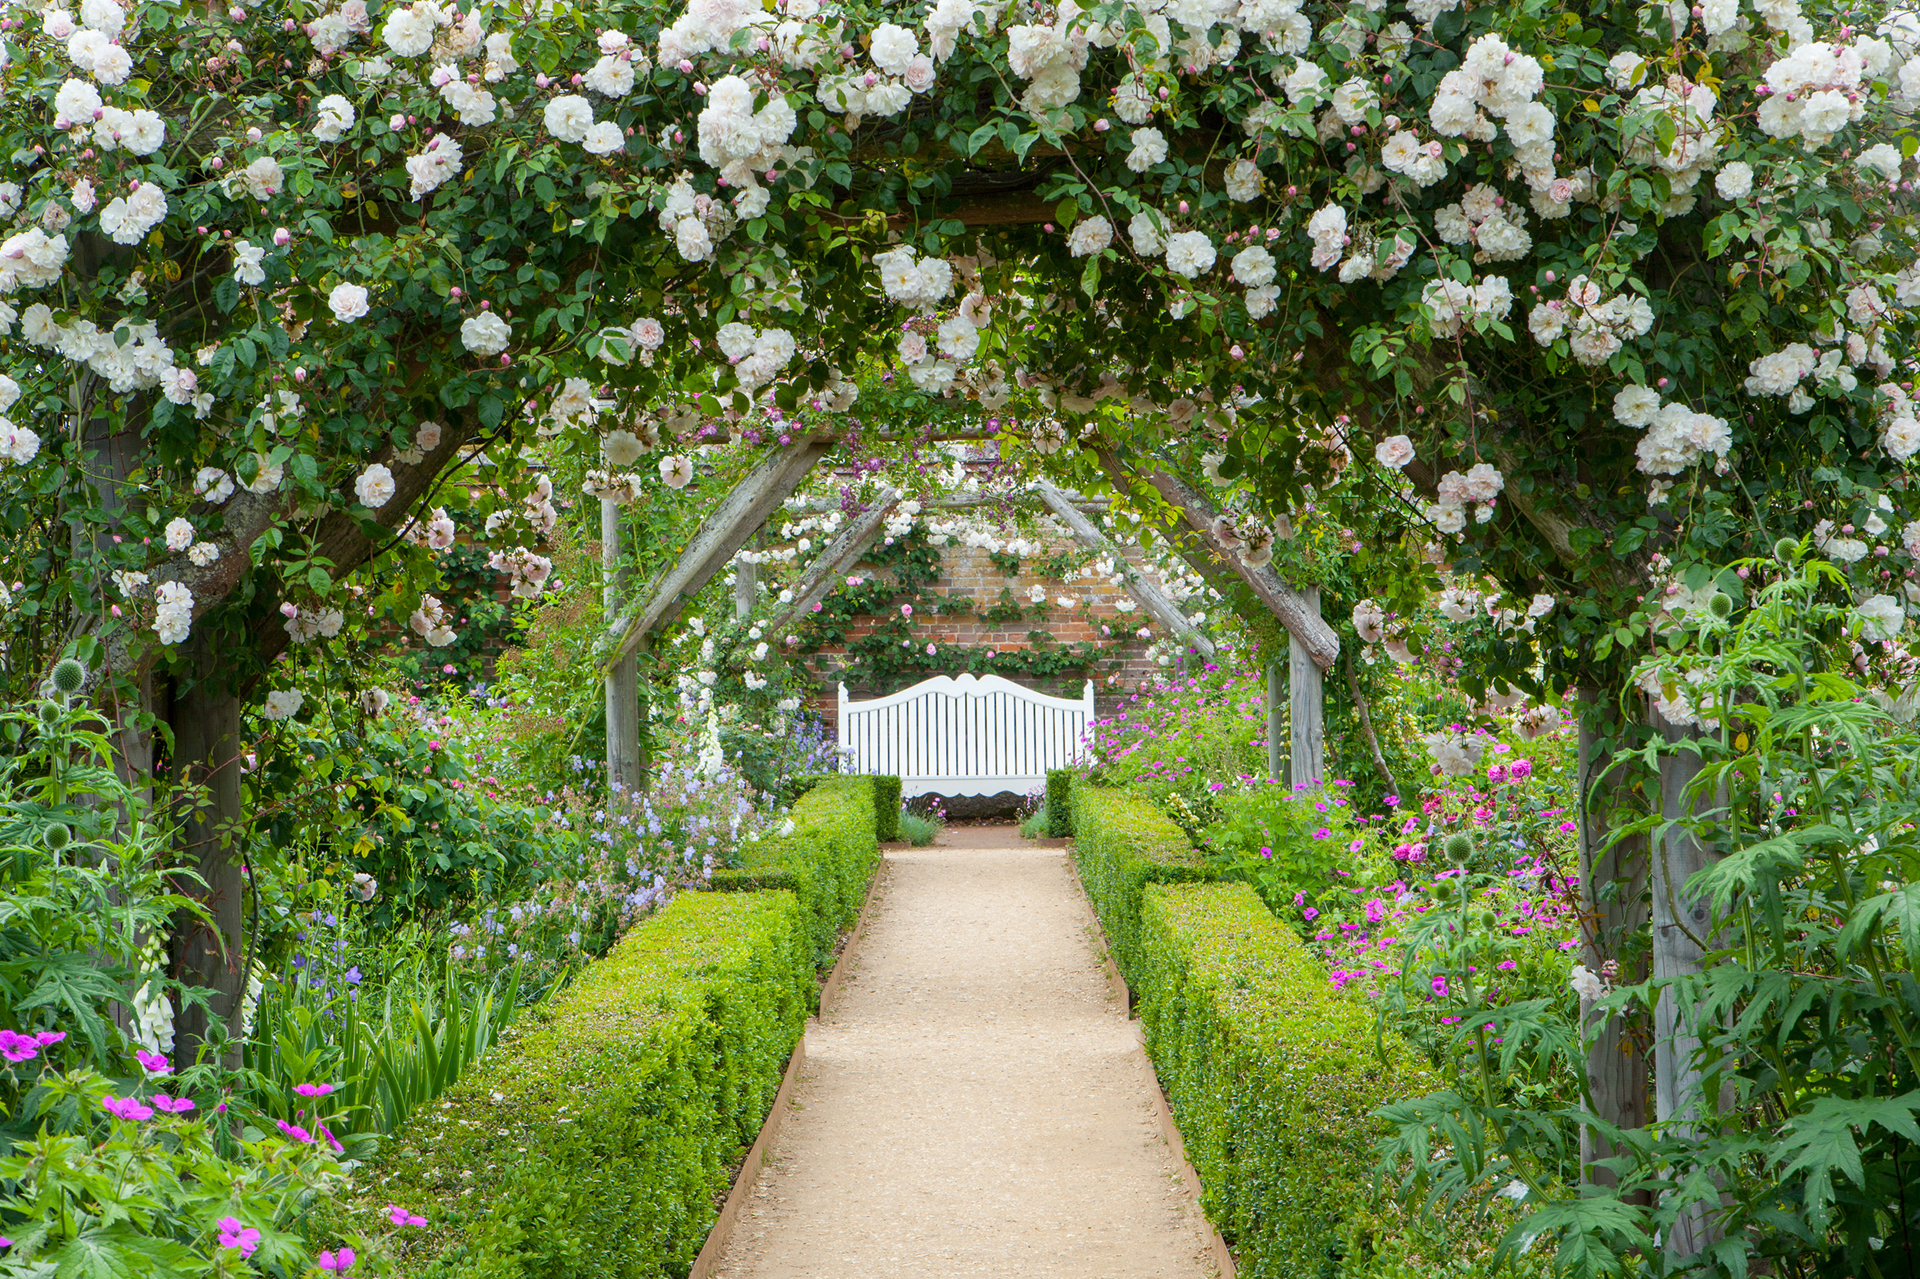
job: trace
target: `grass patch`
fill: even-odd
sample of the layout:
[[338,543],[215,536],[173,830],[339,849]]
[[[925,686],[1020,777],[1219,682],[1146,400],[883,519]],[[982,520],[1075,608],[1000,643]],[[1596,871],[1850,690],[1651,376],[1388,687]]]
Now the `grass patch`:
[[932,817],[904,809],[898,819],[898,836],[914,847],[924,847],[932,844],[944,825]]

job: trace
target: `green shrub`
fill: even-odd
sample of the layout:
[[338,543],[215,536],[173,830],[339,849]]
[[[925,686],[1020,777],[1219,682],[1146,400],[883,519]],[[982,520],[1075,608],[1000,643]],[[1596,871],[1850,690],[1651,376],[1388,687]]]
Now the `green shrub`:
[[742,846],[741,866],[713,872],[712,887],[723,892],[775,888],[793,890],[809,919],[809,936],[816,964],[823,965],[832,959],[839,934],[853,922],[863,902],[871,874],[878,861],[874,802],[875,778],[864,776],[829,776],[798,799],[791,812],[792,831]]
[[512,1029],[469,1077],[398,1130],[383,1156],[355,1176],[352,1191],[319,1214],[316,1237],[374,1226],[393,1202],[429,1216],[427,1229],[395,1239],[404,1248],[392,1273],[423,1278],[565,1275],[573,1279],[647,1279],[685,1274],[715,1219],[734,1160],[759,1131],[808,1012],[814,977],[806,913],[792,892],[684,893],[632,931],[558,999],[546,1024]]
[[525,889],[539,866],[553,861],[570,841],[548,821],[549,808],[498,797],[454,744],[393,714],[357,724],[342,700],[315,698],[311,720],[285,720],[277,749],[262,749],[260,768],[243,782],[249,807],[266,814],[254,824],[255,865],[277,861],[270,853],[331,832],[338,854],[346,854],[349,872],[370,873],[382,889],[368,911],[381,923],[442,911],[463,912],[476,902],[507,897]]
[[1331,1276],[1348,1249],[1354,1215],[1367,1202],[1373,1143],[1387,1130],[1371,1113],[1382,1104],[1431,1091],[1438,1082],[1394,1043],[1384,1064],[1376,1055],[1373,1010],[1332,990],[1324,968],[1289,927],[1277,920],[1247,885],[1149,885],[1142,895],[1136,964],[1124,970],[1136,989],[1150,1053],[1203,1186],[1207,1214],[1238,1249],[1248,1278]]
[[875,821],[875,836],[878,841],[887,842],[899,839],[899,816],[902,808],[901,795],[901,780],[898,776],[880,775],[873,778],[873,786]]
[[1142,890],[1147,883],[1188,882],[1213,878],[1214,873],[1176,825],[1163,815],[1144,794],[1099,788],[1082,783],[1075,786],[1072,801],[1077,818],[1074,856],[1081,878],[1128,984],[1138,961],[1136,941]]
[[1290,918],[1297,916],[1296,893],[1320,910],[1351,898],[1335,872],[1348,869],[1356,860],[1351,846],[1361,829],[1355,822],[1352,807],[1340,789],[1330,788],[1295,791],[1282,784],[1262,783],[1220,793],[1215,800],[1220,817],[1203,831],[1202,839],[1214,861],[1252,885],[1275,914]]
[[1046,774],[1044,811],[1047,815],[1047,835],[1057,838],[1068,837],[1074,833],[1072,810],[1072,787],[1077,774],[1071,769],[1049,769]]
[[1037,839],[1047,837],[1050,825],[1047,807],[1043,803],[1036,811],[1022,820],[1019,827],[1020,832],[1024,837]]
[[1374,1142],[1387,1131],[1375,1108],[1432,1090],[1437,1081],[1394,1039],[1383,1063],[1378,1054],[1373,1009],[1334,990],[1317,956],[1243,883],[1214,882],[1180,829],[1144,796],[1081,784],[1074,789],[1076,862],[1146,1028],[1147,1046],[1203,1185],[1203,1204],[1218,1229],[1236,1247],[1246,1279],[1405,1279],[1409,1275],[1478,1276],[1492,1273],[1486,1260],[1500,1225],[1444,1233],[1392,1204],[1369,1204]]

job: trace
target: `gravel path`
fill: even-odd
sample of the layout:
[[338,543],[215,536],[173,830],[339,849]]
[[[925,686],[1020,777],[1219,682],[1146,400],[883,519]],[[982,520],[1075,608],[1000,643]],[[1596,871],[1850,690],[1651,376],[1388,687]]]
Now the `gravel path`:
[[921,1279],[950,1275],[1100,1279],[1207,1279],[1215,1274],[1203,1218],[1183,1187],[1153,1114],[1138,1042],[1096,959],[1081,888],[1063,849],[1020,846],[1014,831],[950,830],[947,846],[889,850],[864,938],[833,1006],[808,1032],[807,1057],[789,1115],[715,1275],[728,1279]]

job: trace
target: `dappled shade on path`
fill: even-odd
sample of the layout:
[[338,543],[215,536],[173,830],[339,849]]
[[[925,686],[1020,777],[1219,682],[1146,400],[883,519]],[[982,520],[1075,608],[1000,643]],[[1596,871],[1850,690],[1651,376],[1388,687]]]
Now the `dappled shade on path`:
[[1136,1035],[1111,994],[1095,951],[1079,886],[1063,849],[1022,846],[1013,829],[960,828],[942,846],[889,851],[882,887],[848,979],[823,1021],[809,1031],[806,1064],[789,1118],[717,1273],[727,1279],[924,1276],[1073,1276],[1077,1279],[1204,1279],[1213,1274],[1204,1223],[1181,1183],[1156,1121]]

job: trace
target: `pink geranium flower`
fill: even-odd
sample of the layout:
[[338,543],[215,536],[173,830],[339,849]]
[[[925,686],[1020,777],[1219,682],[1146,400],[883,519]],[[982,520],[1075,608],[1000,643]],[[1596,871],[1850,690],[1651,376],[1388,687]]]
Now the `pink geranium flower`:
[[261,1239],[261,1233],[258,1229],[244,1226],[236,1217],[228,1216],[217,1222],[219,1247],[238,1250],[243,1258],[250,1257],[258,1247]]
[[154,1113],[152,1108],[139,1102],[135,1097],[117,1098],[109,1094],[102,1099],[103,1108],[120,1119],[132,1122],[140,1122],[151,1118]]

